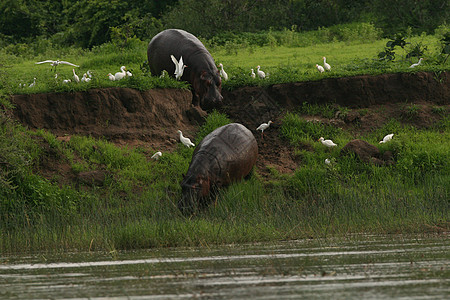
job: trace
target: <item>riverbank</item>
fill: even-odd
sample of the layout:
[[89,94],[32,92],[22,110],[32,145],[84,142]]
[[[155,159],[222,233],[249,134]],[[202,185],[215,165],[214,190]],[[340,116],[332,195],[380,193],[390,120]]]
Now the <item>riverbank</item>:
[[[382,233],[401,232],[443,232],[449,229],[448,199],[450,182],[449,175],[449,77],[447,73],[419,72],[415,73],[324,79],[316,82],[242,88],[224,92],[225,104],[219,112],[211,113],[204,123],[200,117],[205,113],[189,107],[191,93],[186,90],[152,90],[141,92],[126,88],[96,89],[84,92],[18,95],[12,97],[14,119],[30,130],[18,128],[8,121],[4,134],[19,136],[24,140],[11,145],[19,153],[27,153],[28,157],[22,171],[16,171],[9,191],[3,190],[2,211],[2,235],[0,251],[7,252],[134,249],[138,248],[203,245],[317,237],[358,232]],[[193,150],[180,145],[175,136],[179,128],[197,144],[210,130],[232,121],[241,122],[255,133],[259,148],[259,157],[253,178],[221,191],[207,209],[190,218],[183,217],[176,208],[176,203],[181,194],[179,183],[188,166]],[[391,152],[393,164],[381,167],[361,161],[353,155],[342,155],[343,146],[355,138],[363,140],[377,147],[381,154]],[[332,149],[325,148],[316,140],[321,136],[333,139],[339,146]],[[262,137],[255,127],[270,119],[275,122]],[[391,143],[378,144],[387,133],[395,133]],[[163,155],[157,162],[149,158],[157,151],[162,151]],[[331,165],[324,164],[326,158],[330,159]],[[11,163],[10,171],[17,167]]]

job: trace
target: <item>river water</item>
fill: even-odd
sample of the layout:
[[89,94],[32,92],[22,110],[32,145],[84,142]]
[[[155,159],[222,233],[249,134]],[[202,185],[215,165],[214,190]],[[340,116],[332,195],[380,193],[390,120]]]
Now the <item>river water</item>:
[[278,299],[450,299],[450,241],[448,233],[429,236],[355,236],[343,238],[301,240],[284,242],[221,246],[216,247],[160,249],[103,253],[67,253],[56,255],[39,254],[30,256],[0,256],[0,299]]

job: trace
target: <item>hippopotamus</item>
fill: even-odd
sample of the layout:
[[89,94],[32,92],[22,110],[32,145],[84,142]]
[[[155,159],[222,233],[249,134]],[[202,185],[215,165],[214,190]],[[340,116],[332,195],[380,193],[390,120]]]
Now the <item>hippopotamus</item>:
[[174,77],[175,65],[171,58],[172,54],[177,61],[182,57],[186,67],[180,79],[191,84],[193,91],[193,104],[201,107],[205,109],[216,107],[221,105],[223,98],[221,94],[221,78],[217,67],[211,55],[199,39],[190,33],[183,30],[175,29],[168,29],[159,33],[153,37],[148,46],[147,54],[150,70],[153,75],[159,76],[163,70],[166,70],[170,75]]
[[206,136],[198,145],[194,151],[187,173],[181,183],[182,193],[182,197],[178,204],[179,209],[184,213],[191,213],[195,210],[207,204],[207,200],[211,194],[219,188],[227,186],[231,183],[238,181],[249,175],[255,164],[258,153],[258,148],[256,140],[251,131],[241,124],[237,123],[232,123],[216,129]]

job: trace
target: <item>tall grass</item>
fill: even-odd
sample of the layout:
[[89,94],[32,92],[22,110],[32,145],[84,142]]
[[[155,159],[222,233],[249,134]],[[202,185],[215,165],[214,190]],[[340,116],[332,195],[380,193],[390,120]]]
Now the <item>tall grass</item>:
[[[2,192],[0,219],[0,252],[91,250],[107,250],[175,246],[186,246],[273,240],[346,234],[352,232],[388,233],[393,232],[419,232],[449,227],[448,201],[450,192],[449,165],[449,130],[416,130],[393,121],[362,138],[378,146],[381,151],[393,151],[397,164],[387,167],[378,167],[361,162],[353,156],[342,156],[339,149],[353,137],[343,131],[303,121],[299,115],[292,113],[285,116],[281,126],[281,134],[296,148],[295,153],[301,157],[299,168],[290,176],[274,175],[270,181],[260,180],[257,169],[254,176],[220,191],[207,208],[195,216],[187,218],[180,213],[176,204],[181,195],[179,183],[187,169],[193,150],[180,145],[173,153],[166,153],[157,161],[147,159],[146,153],[154,149],[130,148],[119,148],[106,141],[87,137],[75,136],[67,143],[58,142],[49,132],[41,131],[30,135],[11,122],[5,132],[20,131],[23,139],[18,140],[12,155],[27,153],[27,162],[18,158],[15,172],[9,173],[2,169]],[[40,149],[38,142],[45,143],[70,164],[74,173],[103,170],[107,175],[103,185],[78,184],[61,186],[32,173],[32,166],[39,163]],[[207,119],[197,136],[197,141],[216,128],[230,122],[225,115],[214,112]],[[322,134],[338,141],[337,149],[327,150],[316,140]],[[379,145],[378,141],[385,133],[395,131],[395,137],[390,143]],[[325,165],[324,158],[331,158],[333,164]],[[4,182],[14,182],[14,187]]]

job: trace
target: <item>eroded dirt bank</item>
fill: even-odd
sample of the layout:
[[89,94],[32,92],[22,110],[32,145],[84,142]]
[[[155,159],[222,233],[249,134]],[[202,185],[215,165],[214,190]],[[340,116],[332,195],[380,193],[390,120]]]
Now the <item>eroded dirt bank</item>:
[[[261,169],[271,165],[283,173],[292,171],[298,166],[289,145],[280,139],[278,132],[281,118],[285,112],[294,110],[305,102],[312,103],[338,105],[349,109],[345,117],[337,115],[334,119],[321,119],[316,117],[304,116],[360,133],[379,127],[392,118],[421,127],[431,126],[443,116],[431,112],[435,106],[443,106],[448,113],[450,109],[450,73],[417,72],[419,73],[386,74],[378,76],[359,76],[343,78],[329,78],[318,81],[274,85],[266,88],[256,87],[244,87],[231,91],[223,91],[225,105],[220,110],[228,115],[232,120],[243,124],[253,131],[257,137],[260,153],[257,166]],[[186,90],[166,89],[151,90],[143,92],[127,88],[110,88],[106,89],[93,89],[86,92],[19,95],[12,96],[12,101],[15,106],[14,115],[22,124],[32,129],[44,128],[61,137],[79,134],[105,138],[119,144],[147,146],[153,150],[171,151],[177,146],[177,130],[181,129],[187,135],[192,137],[197,129],[200,112],[191,107],[192,92]],[[256,127],[269,119],[275,122],[262,141]],[[405,114],[411,105],[417,106],[417,113],[412,117],[406,118]]]

